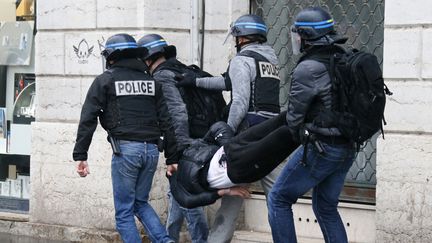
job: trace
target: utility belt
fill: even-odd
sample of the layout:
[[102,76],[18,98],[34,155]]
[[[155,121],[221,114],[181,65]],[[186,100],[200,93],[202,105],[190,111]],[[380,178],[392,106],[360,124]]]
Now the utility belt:
[[[112,136],[112,135],[109,131],[108,133],[108,140],[110,144],[113,151],[113,154],[118,155],[122,154],[121,153],[121,151],[120,144],[124,144],[130,142],[140,142],[138,141],[120,140]],[[163,137],[161,137],[157,140],[151,141],[140,141],[143,143],[156,144],[158,148],[159,152],[163,152]]]
[[342,136],[326,136],[318,134],[315,134],[316,139],[322,142],[327,144],[336,145],[349,144],[350,142],[350,140]]
[[326,136],[318,134],[312,133],[303,127],[300,132],[300,140],[304,147],[302,162],[301,162],[303,166],[307,166],[307,156],[308,146],[315,146],[315,147],[320,154],[326,153],[325,152],[325,150],[322,144],[323,143],[329,144],[332,145],[337,145],[350,144],[351,142],[350,140],[344,137],[340,136]]

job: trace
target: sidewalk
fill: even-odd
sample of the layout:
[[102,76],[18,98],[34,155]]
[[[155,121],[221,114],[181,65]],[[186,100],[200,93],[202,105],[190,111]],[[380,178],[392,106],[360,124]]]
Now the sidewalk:
[[108,230],[98,229],[91,229],[58,225],[52,225],[28,222],[28,215],[0,212],[0,243],[38,243],[83,242],[101,242],[120,243],[121,241],[117,232]]
[[5,243],[64,243],[64,241],[56,241],[44,239],[36,238],[32,237],[22,236],[13,235],[5,233],[0,233],[0,242]]

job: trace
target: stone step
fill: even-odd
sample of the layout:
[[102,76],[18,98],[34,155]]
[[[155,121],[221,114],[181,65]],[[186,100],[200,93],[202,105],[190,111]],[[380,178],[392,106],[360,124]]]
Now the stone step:
[[[350,242],[361,243],[366,243],[375,242],[376,227],[375,224],[375,206],[349,203],[340,203],[338,208],[345,226]],[[297,236],[298,238],[301,237],[308,239],[317,239],[322,238],[322,233],[312,210],[311,199],[299,199],[297,203],[293,207],[294,220]],[[245,199],[245,225],[243,229],[258,232],[271,232],[268,220],[266,201],[264,196],[260,195],[254,195],[249,199]]]
[[[271,234],[266,232],[246,231],[235,231],[232,242],[230,243],[271,243],[273,242]],[[303,238],[298,238],[298,243],[323,243],[324,241],[323,239],[319,239],[309,238],[301,237]]]

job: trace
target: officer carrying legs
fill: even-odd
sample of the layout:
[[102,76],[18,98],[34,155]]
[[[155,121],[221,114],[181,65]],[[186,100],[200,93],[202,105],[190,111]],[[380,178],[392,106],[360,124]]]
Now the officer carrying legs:
[[337,44],[343,44],[348,39],[338,36],[334,28],[334,22],[330,14],[320,7],[309,7],[299,12],[291,29],[292,45],[294,54],[304,53],[302,57],[293,71],[287,113],[287,125],[293,138],[304,143],[291,157],[275,183],[268,197],[269,220],[272,231],[273,241],[277,243],[297,243],[292,210],[292,206],[300,196],[312,189],[312,206],[326,243],[344,243],[348,242],[343,223],[337,210],[338,198],[343,187],[346,175],[354,160],[356,151],[350,139],[343,136],[335,121],[329,122],[327,126],[317,120],[326,112],[332,112],[335,104],[333,100],[336,94],[332,89],[332,81],[325,64],[317,60],[308,59],[309,55],[316,54],[325,54],[330,57],[341,51]]

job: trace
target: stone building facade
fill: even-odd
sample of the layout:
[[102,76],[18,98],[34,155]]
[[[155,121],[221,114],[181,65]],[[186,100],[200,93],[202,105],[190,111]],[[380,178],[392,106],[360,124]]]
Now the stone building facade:
[[432,17],[429,13],[432,9],[432,2],[425,0],[418,0],[414,1],[385,1],[384,63],[383,69],[386,82],[395,94],[389,99],[385,114],[389,124],[385,127],[385,140],[379,139],[377,150],[377,171],[376,214],[377,242],[432,242],[432,199],[431,195],[432,187],[432,95],[432,51],[430,47],[432,43]]
[[[103,130],[99,128],[94,137],[89,153],[90,175],[86,178],[77,177],[71,155],[81,108],[88,88],[95,76],[102,72],[102,66],[99,43],[103,43],[109,35],[120,32],[130,33],[138,38],[147,33],[160,33],[168,42],[177,46],[180,60],[191,64],[196,53],[191,52],[191,45],[194,45],[191,27],[195,17],[191,6],[194,1],[185,0],[171,1],[165,0],[151,1],[67,0],[59,1],[37,0],[36,66],[38,107],[36,121],[32,126],[30,222],[48,224],[100,229],[114,229],[114,216],[110,176],[110,149]],[[377,149],[377,173],[375,225],[376,242],[432,242],[432,236],[432,80],[432,4],[431,0],[396,1],[389,0],[385,2],[384,60],[383,67],[385,81],[394,94],[388,101],[386,117],[389,124],[385,127],[385,140],[379,139]],[[234,50],[222,46],[228,24],[239,16],[249,12],[249,1],[245,0],[206,1],[204,61],[204,68],[215,75],[223,72]],[[151,196],[153,205],[163,219],[166,215],[166,197],[167,181],[164,176],[162,159],[155,179]],[[78,54],[74,48],[82,50],[85,54]]]

